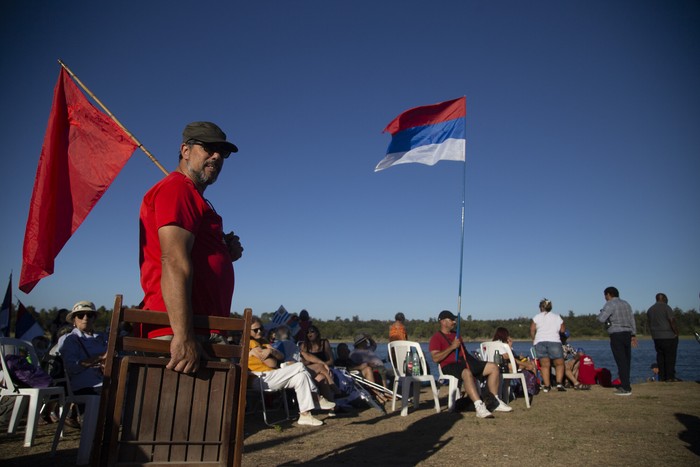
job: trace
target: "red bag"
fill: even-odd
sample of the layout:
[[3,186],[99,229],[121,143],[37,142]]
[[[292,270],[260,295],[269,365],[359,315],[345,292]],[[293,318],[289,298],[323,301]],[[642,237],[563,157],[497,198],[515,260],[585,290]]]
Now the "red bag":
[[600,368],[596,370],[596,379],[597,383],[604,387],[613,387],[612,380],[611,372],[606,368]]
[[580,358],[578,379],[581,384],[590,385],[594,385],[596,382],[596,371],[594,363],[591,357],[584,355]]

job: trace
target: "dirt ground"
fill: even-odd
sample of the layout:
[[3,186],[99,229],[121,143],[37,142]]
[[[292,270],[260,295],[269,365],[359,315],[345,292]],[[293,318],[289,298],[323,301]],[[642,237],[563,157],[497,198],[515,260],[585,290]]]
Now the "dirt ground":
[[[420,406],[403,417],[387,403],[388,415],[383,415],[375,409],[364,408],[334,417],[319,415],[327,423],[321,427],[299,427],[290,421],[270,429],[262,423],[262,414],[258,411],[247,416],[243,460],[243,466],[280,465],[354,465],[439,466],[468,462],[477,465],[612,465],[700,465],[700,385],[695,382],[677,383],[647,383],[634,385],[632,397],[616,397],[610,388],[595,387],[588,391],[552,392],[536,396],[528,410],[523,399],[514,400],[512,413],[497,413],[495,419],[477,419],[473,412],[451,413],[446,412],[446,386],[440,389],[441,413],[435,412],[428,388],[423,388]],[[48,425],[40,428],[34,448],[22,448],[23,434],[0,433],[0,464],[4,466],[60,467],[74,465],[80,431],[68,428],[55,457],[49,455],[54,426]]]

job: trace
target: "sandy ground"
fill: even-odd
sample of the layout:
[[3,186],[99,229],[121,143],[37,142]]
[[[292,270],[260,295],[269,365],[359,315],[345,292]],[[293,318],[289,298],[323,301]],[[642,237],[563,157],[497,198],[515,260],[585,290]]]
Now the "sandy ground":
[[[693,382],[676,383],[647,383],[634,385],[632,397],[615,396],[610,388],[595,387],[588,391],[552,392],[536,396],[530,409],[526,408],[523,398],[512,402],[514,413],[497,414],[494,420],[477,419],[473,412],[451,413],[446,412],[446,387],[440,388],[441,412],[436,414],[428,389],[424,387],[419,408],[402,417],[387,404],[388,415],[383,415],[375,409],[363,408],[333,417],[318,414],[327,423],[321,427],[299,427],[288,421],[273,429],[263,424],[260,411],[247,416],[243,466],[298,465],[354,465],[441,466],[467,462],[477,465],[620,465],[700,465],[700,384]],[[49,454],[54,426],[48,425],[40,428],[35,447],[22,448],[23,434],[0,434],[0,464],[4,466],[73,466],[76,459],[79,431],[69,427],[55,457]]]

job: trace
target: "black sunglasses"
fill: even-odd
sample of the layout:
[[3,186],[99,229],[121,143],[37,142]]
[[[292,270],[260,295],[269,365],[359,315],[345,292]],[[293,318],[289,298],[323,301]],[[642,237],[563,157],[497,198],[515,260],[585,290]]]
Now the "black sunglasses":
[[209,154],[218,153],[225,159],[229,157],[231,153],[231,151],[227,149],[223,145],[215,143],[207,143],[196,140],[188,140],[187,144],[199,145]]
[[262,328],[260,327],[256,328],[251,328],[251,330],[253,333],[262,332]]
[[95,316],[95,314],[90,312],[80,312],[75,314],[75,317],[79,318],[77,319],[82,319],[86,316],[89,318],[94,318]]

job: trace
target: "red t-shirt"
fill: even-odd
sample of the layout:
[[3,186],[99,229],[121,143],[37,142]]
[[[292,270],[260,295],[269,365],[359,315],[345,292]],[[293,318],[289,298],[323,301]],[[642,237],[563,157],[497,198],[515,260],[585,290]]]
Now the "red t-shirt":
[[[158,234],[158,228],[169,225],[176,225],[194,234],[195,238],[191,253],[193,272],[191,298],[192,306],[195,314],[229,317],[234,287],[234,272],[231,258],[224,240],[222,218],[218,215],[197,190],[192,180],[178,172],[173,172],[148,191],[144,197],[140,212],[140,256],[141,284],[144,291],[144,309],[166,311],[161,288],[161,252]],[[150,338],[173,334],[172,328],[144,327],[143,331]],[[200,330],[199,333],[209,333],[209,330]]]
[[[448,348],[456,337],[456,332],[451,332],[445,335],[444,335],[438,330],[431,338],[429,342],[429,352],[438,351],[442,351]],[[446,358],[439,362],[440,367],[444,367],[448,364],[456,362],[456,352],[450,352]]]

